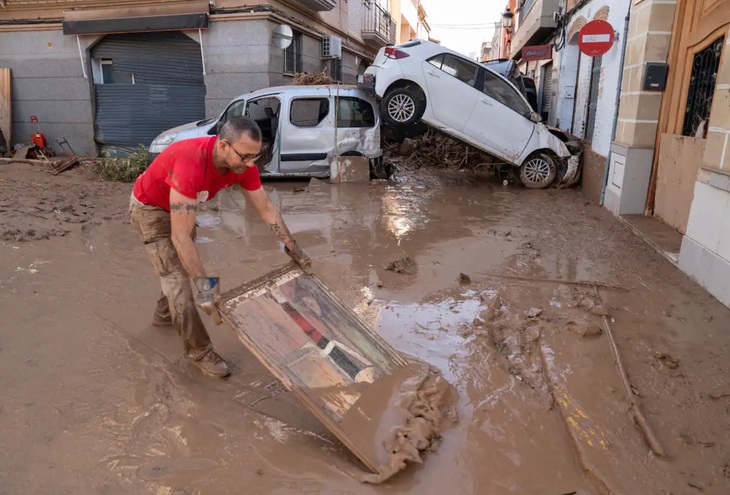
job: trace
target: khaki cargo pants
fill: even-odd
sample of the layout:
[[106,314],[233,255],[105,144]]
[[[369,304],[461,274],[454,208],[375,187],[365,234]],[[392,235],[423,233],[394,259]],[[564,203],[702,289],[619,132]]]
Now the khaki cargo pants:
[[183,267],[171,239],[171,214],[164,209],[141,204],[132,195],[129,208],[131,223],[139,233],[151,262],[160,277],[162,294],[157,304],[155,319],[171,319],[174,327],[182,339],[186,355],[195,361],[205,355],[212,347],[211,340],[195,305],[189,276]]

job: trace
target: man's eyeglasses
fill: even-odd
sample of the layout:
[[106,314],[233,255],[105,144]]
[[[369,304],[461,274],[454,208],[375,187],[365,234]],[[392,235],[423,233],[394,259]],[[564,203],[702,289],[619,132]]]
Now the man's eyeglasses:
[[244,162],[251,160],[251,161],[255,161],[261,158],[261,154],[251,155],[253,154],[242,154],[238,152],[235,148],[232,143],[226,141],[237,156]]

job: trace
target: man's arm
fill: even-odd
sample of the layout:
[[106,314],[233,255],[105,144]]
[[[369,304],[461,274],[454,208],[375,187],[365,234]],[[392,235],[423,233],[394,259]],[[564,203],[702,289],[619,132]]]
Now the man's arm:
[[189,198],[179,193],[172,187],[170,193],[171,231],[172,242],[177,252],[183,267],[191,278],[206,276],[198,251],[192,238],[196,223],[196,218],[197,200]]
[[295,248],[295,241],[283,220],[279,211],[270,200],[263,187],[253,191],[243,190],[248,201],[256,210],[262,219],[290,251]]

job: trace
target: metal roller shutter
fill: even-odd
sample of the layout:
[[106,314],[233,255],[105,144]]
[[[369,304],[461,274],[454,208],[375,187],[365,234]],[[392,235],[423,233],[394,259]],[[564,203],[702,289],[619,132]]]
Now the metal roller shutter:
[[551,63],[544,66],[544,70],[543,75],[544,79],[543,83],[541,113],[546,120],[550,112],[551,105],[552,85],[553,72],[552,69],[553,65]]
[[136,148],[141,144],[148,146],[159,133],[169,128],[205,118],[205,89],[200,45],[180,32],[161,33],[109,34],[91,50],[92,64],[95,81],[95,138],[102,151],[108,151],[114,155],[123,154]]

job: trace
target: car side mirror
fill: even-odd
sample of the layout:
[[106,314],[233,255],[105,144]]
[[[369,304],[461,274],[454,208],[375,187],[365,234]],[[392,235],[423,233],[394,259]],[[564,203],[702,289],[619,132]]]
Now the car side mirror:
[[539,123],[542,122],[542,118],[540,114],[536,112],[532,111],[530,115],[530,120],[535,123]]

